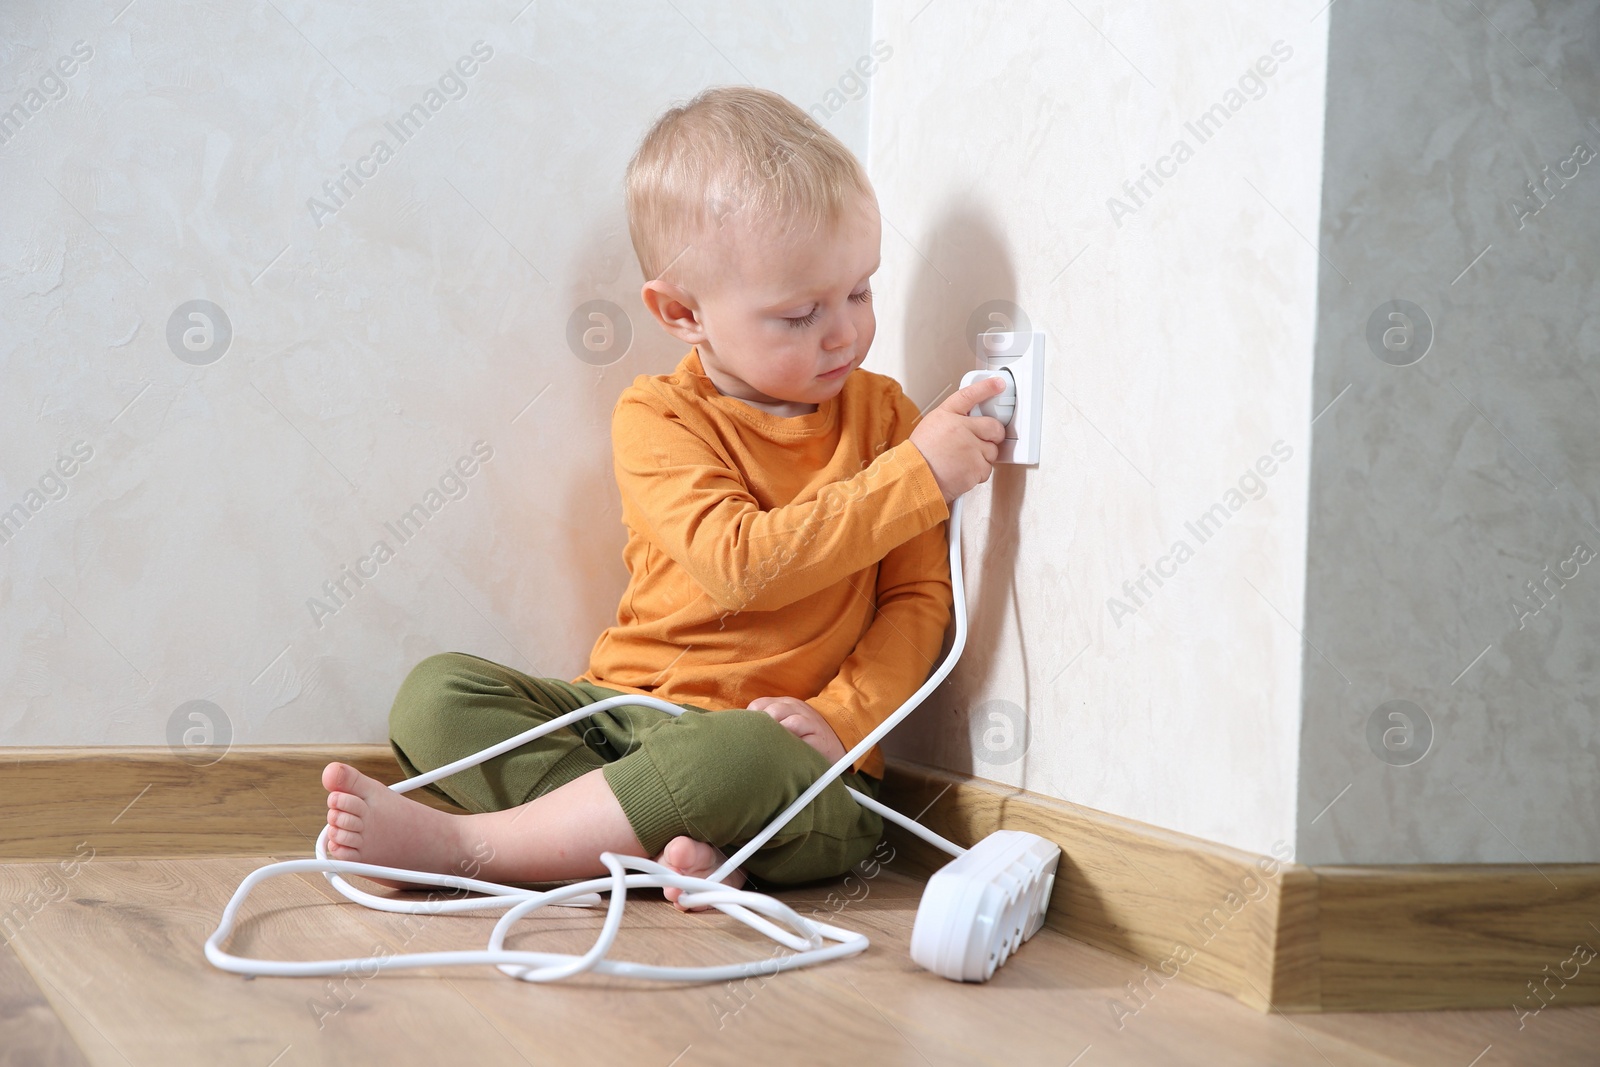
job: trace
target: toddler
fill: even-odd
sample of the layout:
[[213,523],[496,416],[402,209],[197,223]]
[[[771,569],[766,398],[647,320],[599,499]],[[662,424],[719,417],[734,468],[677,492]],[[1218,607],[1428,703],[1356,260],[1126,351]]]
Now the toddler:
[[[782,96],[752,87],[716,87],[667,112],[645,136],[626,172],[629,232],[645,278],[641,299],[665,331],[691,347],[671,374],[635,377],[612,411],[613,466],[622,501],[629,579],[613,625],[596,639],[586,672],[571,680],[535,677],[467,653],[429,656],[404,679],[390,714],[391,745],[407,777],[441,766],[565,713],[618,694],[647,694],[688,709],[679,717],[645,706],[616,706],[425,788],[470,812],[457,816],[417,802],[339,762],[325,767],[330,857],[530,885],[605,875],[600,852],[648,857],[686,875],[707,876],[923,685],[936,663],[952,608],[945,521],[954,498],[989,477],[1005,428],[968,412],[1001,388],[989,379],[959,390],[923,418],[893,378],[860,369],[876,331],[868,281],[879,267],[881,228],[875,195],[858,160],[834,137]],[[876,745],[726,880],[777,887],[838,876],[868,856],[882,835],[881,818],[856,803],[845,786],[877,798],[885,768]]]

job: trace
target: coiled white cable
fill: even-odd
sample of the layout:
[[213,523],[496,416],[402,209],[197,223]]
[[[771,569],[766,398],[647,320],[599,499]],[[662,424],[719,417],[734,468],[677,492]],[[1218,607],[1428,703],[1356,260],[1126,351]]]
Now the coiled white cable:
[[[947,677],[964,648],[967,626],[960,548],[962,496],[951,503],[948,530],[955,636],[949,654],[922,686],[894,713],[861,740],[768,825],[707,878],[687,877],[651,860],[603,851],[599,857],[611,874],[546,891],[520,889],[481,880],[328,858],[326,825],[316,841],[316,859],[282,861],[263,866],[246,877],[224,909],[219,925],[204,945],[205,957],[219,969],[252,976],[317,976],[418,967],[494,965],[504,973],[526,981],[551,982],[586,972],[668,981],[724,980],[764,975],[858,954],[869,946],[866,936],[800,916],[777,898],[720,884],[829,785],[905,718]],[[271,877],[319,870],[344,897],[376,910],[420,914],[439,914],[505,908],[483,950],[439,951],[301,962],[257,959],[230,954],[222,946],[232,933],[241,905],[257,884]],[[795,954],[745,963],[691,967],[660,966],[606,959],[621,923],[628,888],[675,887],[684,890],[678,902],[684,908],[712,905],[793,950]],[[583,955],[509,950],[502,946],[512,924],[546,905],[595,907],[604,891],[611,893],[606,918],[595,944]],[[609,707],[647,705],[679,716],[685,709],[648,695],[626,694],[587,705],[462,759],[388,787],[401,794],[483,762]],[[365,893],[343,879],[345,873],[472,891],[483,896],[453,900],[408,901]],[[852,788],[856,801],[956,857],[966,850]]]

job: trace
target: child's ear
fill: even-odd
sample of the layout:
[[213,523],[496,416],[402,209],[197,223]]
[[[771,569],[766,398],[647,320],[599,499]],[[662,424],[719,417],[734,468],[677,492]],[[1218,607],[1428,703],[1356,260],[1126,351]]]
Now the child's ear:
[[699,316],[697,302],[692,294],[680,286],[656,278],[643,284],[641,298],[646,307],[665,330],[687,343],[697,344],[707,339]]

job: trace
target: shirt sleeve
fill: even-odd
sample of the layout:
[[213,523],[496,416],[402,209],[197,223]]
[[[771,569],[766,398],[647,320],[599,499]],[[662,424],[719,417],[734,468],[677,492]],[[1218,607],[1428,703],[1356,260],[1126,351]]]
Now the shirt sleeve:
[[[887,553],[877,571],[874,618],[835,676],[816,696],[807,701],[827,720],[847,752],[898,709],[925,683],[936,665],[953,609],[953,589],[949,573],[948,507],[943,520]],[[902,393],[897,398],[901,416],[894,435],[907,437],[918,416],[915,405]],[[850,770],[862,771],[875,749],[868,749]]]
[[882,560],[897,547],[939,525],[950,514],[926,459],[908,436],[852,477],[827,484],[813,498],[764,511],[719,446],[702,439],[678,418],[625,395],[612,413],[613,463],[619,490],[643,529],[639,531],[681,566],[722,610],[779,610]]
[[[874,619],[834,678],[810,703],[829,723],[847,751],[891,715],[924,684],[935,666],[952,613],[953,594],[948,565],[947,523],[942,522],[890,552],[879,567]],[[869,748],[850,770],[860,771],[873,752]]]

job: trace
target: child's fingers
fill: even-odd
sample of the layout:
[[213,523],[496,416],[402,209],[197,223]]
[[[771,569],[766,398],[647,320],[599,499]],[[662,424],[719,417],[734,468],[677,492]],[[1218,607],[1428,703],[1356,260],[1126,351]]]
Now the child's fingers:
[[803,719],[790,713],[785,717],[783,712],[774,712],[773,716],[778,723],[790,732],[798,737],[805,738],[803,728],[805,724]]
[[[997,444],[1004,441],[1006,437],[1006,427],[996,419],[989,417],[980,417],[971,428],[985,441]],[[993,456],[989,459],[993,463]]]
[[1004,380],[998,377],[987,377],[958,390],[939,405],[940,409],[965,416],[982,401],[990,399],[1005,390]]

